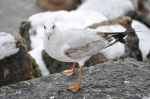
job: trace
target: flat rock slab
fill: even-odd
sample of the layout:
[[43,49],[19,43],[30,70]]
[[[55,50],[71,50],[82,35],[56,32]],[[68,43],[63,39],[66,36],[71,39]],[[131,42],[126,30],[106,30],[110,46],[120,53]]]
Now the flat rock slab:
[[128,59],[124,59],[126,60],[114,61],[108,62],[87,68],[83,68],[85,69],[83,80],[83,82],[82,89],[76,92],[66,92],[65,89],[72,83],[76,80],[77,76],[77,75],[71,76],[73,77],[68,78],[61,74],[60,73],[54,74],[28,81],[21,82],[19,83],[1,87],[0,90],[0,99],[140,99],[143,97],[149,97],[147,96],[150,92],[150,67],[148,64],[135,61],[136,60]]

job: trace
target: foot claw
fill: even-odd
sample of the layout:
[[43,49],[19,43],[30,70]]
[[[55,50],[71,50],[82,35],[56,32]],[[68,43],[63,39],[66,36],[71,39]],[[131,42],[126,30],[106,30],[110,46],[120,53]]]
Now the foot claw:
[[74,70],[73,69],[69,69],[62,72],[62,73],[68,77],[73,75],[74,74]]
[[74,92],[79,90],[81,86],[82,85],[78,82],[76,83],[75,83],[71,85],[67,88],[67,92],[68,91]]

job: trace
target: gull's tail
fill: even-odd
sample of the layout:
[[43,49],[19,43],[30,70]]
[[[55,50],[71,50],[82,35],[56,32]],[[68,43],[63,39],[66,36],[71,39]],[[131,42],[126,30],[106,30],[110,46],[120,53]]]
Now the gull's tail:
[[[128,43],[127,40],[128,35],[127,34],[132,32],[136,32],[133,30],[129,31],[121,32],[98,32],[99,35],[103,35],[103,37],[107,40],[108,40],[109,43],[110,41],[109,45],[106,46],[105,48],[106,48],[116,43],[116,42],[120,42],[124,44],[127,44]],[[113,41],[113,42],[112,43],[112,41]]]
[[117,41],[115,42],[120,42],[124,44],[128,43],[127,42],[127,32],[118,32],[114,33],[107,34],[105,35],[110,35]]

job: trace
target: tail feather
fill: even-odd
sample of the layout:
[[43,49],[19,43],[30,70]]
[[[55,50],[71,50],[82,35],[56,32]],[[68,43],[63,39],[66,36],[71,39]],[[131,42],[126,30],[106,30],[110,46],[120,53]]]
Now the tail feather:
[[117,35],[112,35],[116,40],[117,41],[118,41],[125,44],[126,42],[127,44],[127,41],[125,37],[128,35],[122,34],[115,34]]
[[118,42],[125,43],[123,44],[127,43],[127,42],[126,38],[127,40],[127,34],[130,32],[136,32],[134,31],[127,31],[123,32],[99,32],[97,33],[101,35],[102,33],[104,38],[105,37],[108,41],[114,40],[113,39],[113,38]]
[[118,42],[120,42],[124,44],[127,44],[127,36],[128,38],[127,34],[131,32],[136,32],[134,31],[128,31],[130,30],[123,32],[101,32],[97,33],[100,35],[104,35],[102,36],[107,40],[109,41],[107,42],[110,42],[114,40],[114,39],[116,40],[105,47],[106,48]]

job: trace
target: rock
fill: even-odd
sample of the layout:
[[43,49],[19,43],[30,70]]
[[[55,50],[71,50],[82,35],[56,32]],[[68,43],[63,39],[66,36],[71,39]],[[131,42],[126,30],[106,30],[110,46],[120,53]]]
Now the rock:
[[71,64],[73,63],[65,62],[58,61],[50,57],[45,51],[44,49],[42,52],[42,54],[44,62],[46,65],[51,74],[55,73],[59,73],[64,70],[67,69],[71,68]]
[[125,47],[125,52],[124,56],[126,57],[130,57],[140,61],[144,60],[142,59],[142,55],[139,45],[139,39],[136,33],[136,31],[132,26],[132,20],[131,19],[127,22],[128,24],[123,25],[127,30],[125,31],[131,31],[133,32],[128,32],[127,43]]
[[74,10],[80,2],[80,0],[38,0],[38,4],[42,9],[47,10],[55,11],[58,10],[66,10],[71,11],[69,10]]
[[[12,39],[8,36],[10,38],[6,38],[6,41],[1,41],[2,44],[3,42],[3,48],[7,47],[6,48],[6,49],[2,51],[1,52],[0,56],[6,53],[5,57],[1,58],[0,61],[0,86],[6,85],[9,84],[14,83],[25,80],[32,79],[34,77],[39,77],[40,75],[40,71],[39,73],[38,67],[35,66],[35,62],[34,62],[32,57],[27,53],[25,41],[24,40],[19,34],[15,33],[11,34],[3,33],[3,35],[11,35],[11,37],[14,37],[15,41],[16,42],[10,42],[9,39]],[[12,46],[16,47],[15,49],[20,49],[16,52],[8,55],[7,53],[14,51],[14,48],[12,48]],[[0,40],[2,40],[1,38]]]
[[147,56],[147,61],[150,65],[150,51],[149,54]]
[[84,68],[84,72],[83,83],[82,87],[79,91],[71,93],[72,92],[66,92],[65,90],[70,84],[74,82],[77,76],[76,75],[69,79],[63,75],[58,73],[59,74],[54,74],[28,81],[21,82],[19,83],[1,87],[0,90],[0,99],[52,99],[102,99],[141,99],[149,96],[150,90],[150,78],[149,80],[150,74],[150,69],[148,65],[144,63],[136,61],[132,59],[126,59],[124,60],[114,61],[108,62],[87,68]]
[[127,42],[128,42],[125,47],[125,50],[124,57],[130,57],[140,61],[144,60],[142,58],[142,54],[139,47],[139,38],[138,38],[136,33],[134,32],[129,32],[128,35]]
[[[142,22],[149,27],[150,27],[150,8],[149,4],[150,6],[150,1],[148,0],[138,0],[137,4],[137,8],[135,12],[133,12],[131,11],[129,15],[133,18]],[[130,0],[133,1],[135,0]]]
[[97,53],[99,54],[94,55],[88,60],[86,61],[84,66],[88,67],[101,63],[103,63],[109,60],[101,53]]
[[25,39],[27,45],[27,49],[28,51],[31,50],[31,43],[30,39],[29,30],[31,27],[31,25],[29,21],[22,21],[20,24],[19,31],[20,35]]
[[18,28],[21,21],[28,18],[31,15],[35,13],[41,12],[40,8],[36,5],[36,1],[38,0],[12,0],[14,1],[6,0],[0,0],[0,10],[1,8],[0,14],[1,18],[0,19],[1,24],[0,25],[0,31],[3,31],[11,33],[12,32],[18,32]]

